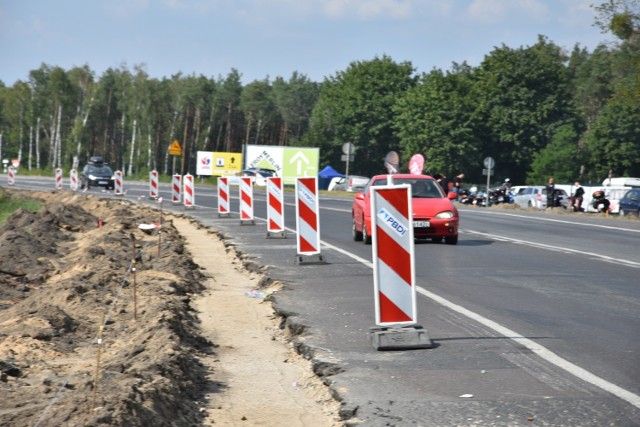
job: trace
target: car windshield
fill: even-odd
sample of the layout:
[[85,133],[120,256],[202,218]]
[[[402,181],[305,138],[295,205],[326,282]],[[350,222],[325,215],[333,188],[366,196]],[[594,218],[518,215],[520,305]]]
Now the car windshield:
[[113,175],[113,172],[111,168],[107,165],[101,164],[103,165],[90,164],[86,166],[86,174],[89,175],[109,176]]
[[[394,178],[393,183],[396,185],[407,184],[411,185],[413,198],[442,198],[444,195],[439,184],[436,181],[428,179],[404,178]],[[387,185],[387,179],[381,179],[376,181],[371,185],[378,186]]]

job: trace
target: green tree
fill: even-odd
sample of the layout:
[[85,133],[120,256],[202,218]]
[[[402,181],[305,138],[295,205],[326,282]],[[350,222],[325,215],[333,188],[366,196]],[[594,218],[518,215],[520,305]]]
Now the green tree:
[[481,152],[483,156],[493,156],[497,163],[514,182],[523,182],[530,167],[534,154],[546,146],[559,126],[570,121],[574,116],[569,89],[568,70],[565,64],[566,59],[559,47],[540,36],[536,44],[526,48],[512,49],[505,46],[497,48],[485,57],[477,72],[478,78],[473,98],[477,100],[475,122],[482,125],[483,129],[478,131],[484,142]]
[[579,146],[579,134],[574,125],[566,124],[558,128],[550,143],[541,150],[533,155],[531,171],[527,175],[527,184],[532,185],[544,185],[547,181],[548,177],[553,177],[558,183],[568,182],[572,182],[577,179],[581,179],[580,174],[581,156]]
[[425,158],[425,170],[431,174],[440,173],[449,176],[465,173],[467,179],[480,179],[481,159],[480,155],[481,141],[477,138],[473,121],[475,104],[471,96],[473,84],[473,70],[467,64],[453,66],[453,71],[445,73],[439,70],[434,70],[428,74],[422,76],[418,84],[400,97],[394,107],[396,115],[395,126],[405,164],[413,154],[422,154]]
[[307,144],[321,148],[321,164],[340,164],[341,148],[344,143],[351,142],[357,147],[356,159],[352,164],[352,171],[357,174],[370,175],[384,172],[383,164],[386,153],[391,150],[399,150],[399,143],[393,129],[394,115],[393,106],[398,98],[414,85],[416,80],[412,75],[414,70],[411,64],[407,62],[399,64],[387,56],[369,61],[351,63],[347,70],[325,80],[320,91],[319,98],[312,115],[310,132],[305,140]]

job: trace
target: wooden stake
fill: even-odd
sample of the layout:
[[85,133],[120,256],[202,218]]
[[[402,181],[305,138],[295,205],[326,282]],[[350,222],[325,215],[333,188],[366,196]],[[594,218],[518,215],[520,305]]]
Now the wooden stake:
[[94,387],[93,392],[92,405],[91,409],[94,410],[96,401],[97,394],[99,386],[101,355],[103,344],[103,336],[105,315],[103,313],[100,320],[97,344],[96,365],[94,375]]

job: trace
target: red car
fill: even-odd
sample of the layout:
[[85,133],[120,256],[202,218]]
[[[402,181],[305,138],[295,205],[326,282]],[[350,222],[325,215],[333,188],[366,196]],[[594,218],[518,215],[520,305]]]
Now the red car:
[[[395,174],[393,178],[393,185],[410,184],[412,189],[413,222],[415,239],[431,239],[435,242],[445,241],[446,243],[455,245],[458,241],[458,234],[459,214],[452,201],[458,196],[452,192],[446,197],[439,184],[434,178],[425,175]],[[352,210],[353,225],[352,232],[354,241],[362,241],[366,244],[371,244],[371,228],[370,187],[387,185],[387,175],[378,175],[371,178],[364,191],[355,194]]]

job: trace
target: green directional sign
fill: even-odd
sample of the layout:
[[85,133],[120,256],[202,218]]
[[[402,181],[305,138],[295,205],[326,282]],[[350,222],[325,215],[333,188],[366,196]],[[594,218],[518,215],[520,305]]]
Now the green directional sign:
[[290,183],[294,183],[296,177],[317,177],[319,170],[319,148],[285,147],[283,155],[283,177],[285,177],[285,182]]

